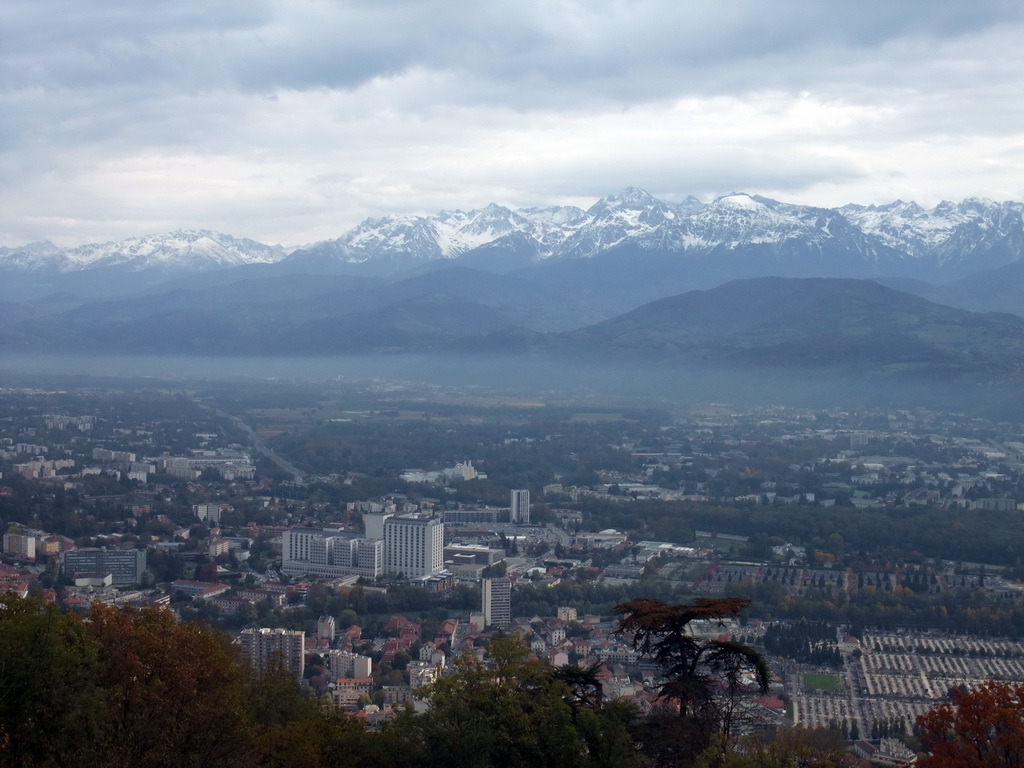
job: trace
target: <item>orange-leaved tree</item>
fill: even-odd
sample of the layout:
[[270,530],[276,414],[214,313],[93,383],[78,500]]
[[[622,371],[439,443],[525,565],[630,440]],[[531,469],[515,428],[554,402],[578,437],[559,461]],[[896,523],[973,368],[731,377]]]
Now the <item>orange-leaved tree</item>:
[[249,735],[242,714],[244,674],[229,640],[203,623],[179,623],[169,611],[157,608],[125,609],[94,603],[88,616],[87,631],[100,647],[103,710],[107,721],[106,765],[139,768],[174,765],[203,767],[244,764]]
[[921,746],[930,753],[918,764],[923,768],[1009,768],[1024,767],[1024,683],[988,681],[970,692],[955,688],[951,693],[950,700],[934,707],[918,718]]

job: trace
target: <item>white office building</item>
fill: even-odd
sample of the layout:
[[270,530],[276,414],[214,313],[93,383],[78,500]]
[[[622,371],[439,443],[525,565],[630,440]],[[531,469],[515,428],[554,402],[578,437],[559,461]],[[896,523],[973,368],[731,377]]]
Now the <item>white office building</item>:
[[393,576],[402,575],[407,578],[418,578],[441,572],[443,568],[443,524],[441,520],[424,515],[409,514],[389,518],[384,521],[384,568],[386,573]]
[[510,523],[530,523],[530,495],[528,490],[518,489],[511,490],[510,517]]
[[393,516],[393,512],[387,511],[375,511],[363,515],[363,519],[365,531],[365,538],[373,540],[384,540],[384,524],[386,520]]
[[332,577],[356,575],[374,579],[382,575],[384,564],[384,542],[342,535],[337,532],[295,527],[284,532],[282,539],[282,571],[287,574],[296,575],[308,574],[313,576]]

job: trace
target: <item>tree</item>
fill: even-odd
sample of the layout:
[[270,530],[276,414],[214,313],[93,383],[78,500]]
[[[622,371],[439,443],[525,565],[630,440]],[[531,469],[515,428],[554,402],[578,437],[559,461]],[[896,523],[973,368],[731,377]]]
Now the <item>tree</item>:
[[99,650],[95,641],[88,635],[83,621],[75,614],[62,614],[56,606],[45,606],[34,600],[22,600],[12,595],[0,596],[0,758],[0,764],[7,766],[51,766],[97,764],[99,753],[91,746],[102,721],[101,704],[96,678]]
[[825,728],[806,728],[798,726],[784,728],[777,732],[771,739],[765,740],[755,735],[744,737],[741,742],[742,748],[731,754],[721,764],[723,768],[839,768],[853,764],[845,754],[846,743],[839,731]]
[[102,649],[102,676],[107,702],[109,764],[138,767],[152,765],[229,765],[242,762],[242,752],[248,736],[243,724],[242,709],[243,674],[229,640],[203,623],[179,623],[168,610],[152,608],[139,610],[116,608],[97,603],[90,609],[88,629]]
[[918,718],[921,746],[931,754],[919,763],[922,768],[1016,768],[1024,765],[1024,683],[1013,683],[989,681],[970,692],[954,688],[950,694],[950,701],[938,705]]
[[389,738],[399,737],[404,747],[395,750],[420,767],[441,766],[448,768],[542,768],[546,766],[566,768],[612,765],[629,768],[637,764],[637,753],[626,728],[632,710],[614,707],[604,711],[580,708],[575,722],[570,690],[547,665],[529,657],[529,650],[521,639],[514,637],[493,639],[487,646],[489,662],[486,666],[472,654],[464,654],[456,660],[456,674],[440,678],[426,692],[432,707],[422,715],[405,714],[392,726]]
[[728,618],[736,618],[750,603],[744,598],[727,597],[723,598],[697,598],[693,604],[671,605],[652,598],[638,598],[617,606],[615,612],[623,615],[616,633],[631,638],[635,648],[658,663],[662,668],[664,680],[660,686],[660,696],[673,706],[676,710],[658,713],[646,725],[651,733],[642,741],[659,745],[660,749],[654,760],[661,764],[687,764],[717,743],[723,753],[728,747],[730,732],[736,713],[736,705],[744,676],[752,675],[756,689],[767,692],[770,674],[766,661],[756,650],[730,640],[706,639],[695,636],[689,627],[693,621],[712,621],[721,624]]
[[599,662],[582,669],[577,665],[568,665],[557,668],[554,673],[555,678],[566,684],[570,692],[569,702],[573,715],[573,721],[576,722],[580,709],[586,707],[594,709],[599,708],[603,700],[603,686],[600,679],[601,664]]

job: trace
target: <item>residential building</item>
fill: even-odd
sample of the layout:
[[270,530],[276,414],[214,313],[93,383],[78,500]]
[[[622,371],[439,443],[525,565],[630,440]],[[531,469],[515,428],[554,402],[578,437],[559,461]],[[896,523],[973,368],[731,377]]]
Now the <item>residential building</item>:
[[567,622],[573,622],[577,620],[577,608],[566,606],[559,606],[557,609],[557,618],[562,621]]
[[215,503],[193,504],[193,511],[200,520],[209,522],[212,524],[219,524],[221,521],[222,505]]
[[530,521],[530,495],[528,490],[518,489],[511,490],[510,519],[510,523],[523,523],[528,524]]
[[372,661],[370,657],[343,650],[329,649],[323,653],[325,664],[332,678],[366,678],[371,676],[372,668]]
[[332,699],[335,706],[341,709],[352,711],[359,709],[361,699],[369,701],[373,686],[372,676],[363,678],[341,678],[337,680],[336,687],[331,693]]
[[336,620],[332,615],[325,614],[320,616],[317,626],[317,638],[326,640],[330,642],[334,640],[336,633]]
[[244,629],[239,636],[242,660],[256,672],[267,670],[273,662],[278,661],[301,681],[304,671],[305,650],[304,635],[303,631],[265,628]]
[[36,556],[36,537],[30,534],[10,532],[3,535],[3,552],[22,559],[34,560]]
[[510,597],[511,593],[511,581],[506,577],[488,578],[483,580],[482,595],[482,608],[484,616],[484,622],[485,626],[506,627],[511,621]]

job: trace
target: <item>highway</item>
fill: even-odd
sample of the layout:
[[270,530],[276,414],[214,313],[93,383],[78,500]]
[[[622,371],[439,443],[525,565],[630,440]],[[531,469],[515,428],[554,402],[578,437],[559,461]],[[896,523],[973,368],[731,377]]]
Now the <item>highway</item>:
[[274,452],[254,430],[240,418],[218,409],[200,402],[196,402],[200,407],[212,411],[222,417],[228,419],[247,432],[253,447],[257,452],[267,457],[283,470],[293,476],[294,483],[305,483],[305,474],[292,464]]

